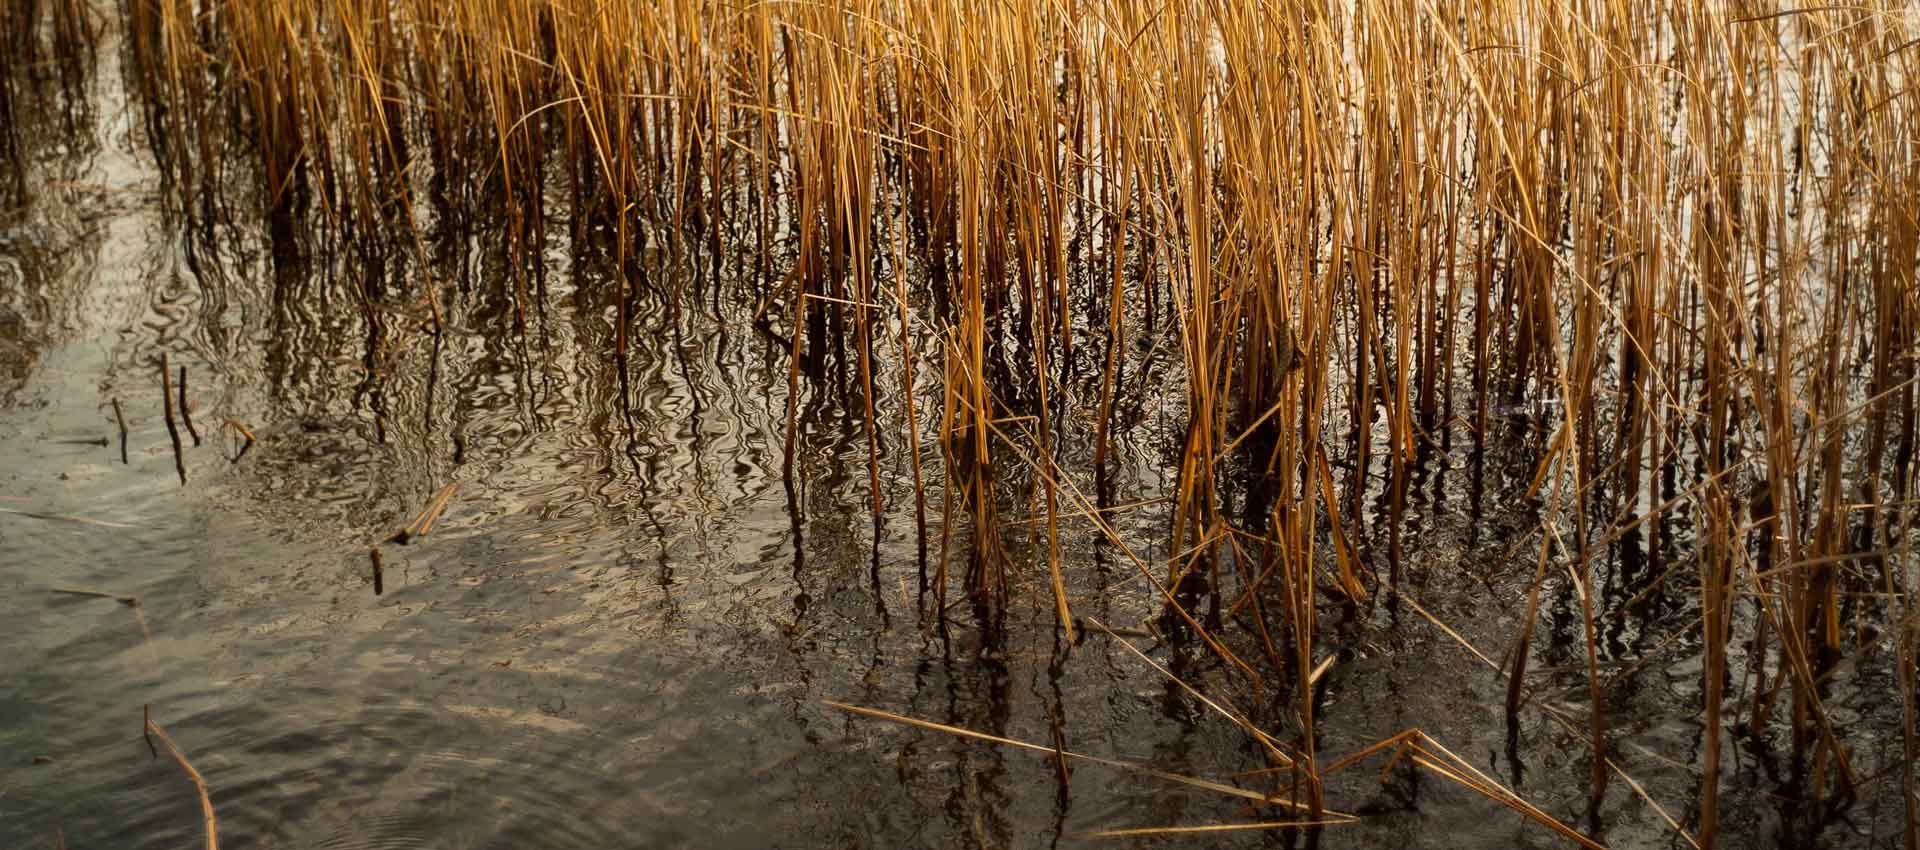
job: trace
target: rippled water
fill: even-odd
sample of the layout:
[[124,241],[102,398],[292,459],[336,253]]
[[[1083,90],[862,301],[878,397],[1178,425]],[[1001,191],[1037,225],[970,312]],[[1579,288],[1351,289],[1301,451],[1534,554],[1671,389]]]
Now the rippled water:
[[[943,635],[926,616],[901,411],[883,409],[883,513],[872,513],[863,425],[835,401],[804,402],[794,488],[781,479],[788,375],[785,350],[751,329],[752,312],[668,245],[646,262],[685,297],[642,301],[629,414],[619,410],[608,317],[574,290],[584,274],[562,244],[552,245],[539,312],[519,335],[483,226],[443,222],[435,274],[455,283],[445,336],[423,331],[426,306],[389,308],[377,358],[353,306],[364,266],[275,262],[258,237],[200,257],[161,209],[159,184],[107,44],[86,97],[38,112],[27,127],[29,200],[0,214],[0,732],[0,847],[188,847],[200,839],[199,813],[189,784],[141,741],[143,705],[207,775],[226,848],[1035,847],[1077,842],[1432,847],[1559,846],[1550,832],[1438,779],[1359,767],[1330,782],[1328,804],[1366,817],[1311,838],[1276,831],[1127,839],[1077,839],[1092,829],[1272,820],[1235,799],[1118,769],[1082,764],[1064,789],[1047,757],[845,714],[827,699],[1044,744],[1057,715],[1070,749],[1218,779],[1266,766],[1248,738],[1102,634],[1069,647],[1056,638],[1037,570],[1022,570],[1005,645],[986,644],[962,622]],[[1588,819],[1585,749],[1545,711],[1531,712],[1509,748],[1503,679],[1420,611],[1498,661],[1526,601],[1512,549],[1539,519],[1523,497],[1539,440],[1520,422],[1500,453],[1429,457],[1414,485],[1403,560],[1408,604],[1326,615],[1327,649],[1339,656],[1319,686],[1319,750],[1330,757],[1417,726],[1553,814],[1618,846],[1678,846],[1657,812],[1620,782]],[[1615,550],[1599,569],[1618,764],[1678,818],[1696,808],[1698,634],[1685,593],[1638,599],[1644,559]],[[1831,818],[1791,799],[1781,767],[1759,747],[1732,750],[1725,828],[1761,844],[1894,847],[1901,824],[1894,794],[1872,794]],[[1082,524],[1068,538],[1070,587],[1080,613],[1132,628],[1157,611],[1133,568]],[[1583,718],[1585,685],[1577,602],[1562,582],[1545,602],[1535,664],[1538,702]],[[1132,400],[1113,505],[1153,499],[1172,486],[1164,461],[1179,415],[1149,393]],[[200,444],[186,437],[187,484],[176,479],[159,386],[159,353],[186,368]],[[1863,668],[1836,681],[1829,705],[1850,722],[1884,721],[1898,701],[1891,678]],[[384,594],[373,594],[367,553],[451,481],[461,485],[433,533],[409,546],[386,545]],[[1195,684],[1241,701],[1250,694],[1197,647],[1135,642]],[[1153,504],[1115,515],[1148,558],[1164,558],[1165,510]],[[1897,735],[1857,737],[1863,773],[1897,759]],[[1284,735],[1291,695],[1245,708]],[[53,588],[137,596],[151,639],[130,607]],[[1167,351],[1143,345],[1129,352],[1136,374]],[[232,418],[258,439],[238,462]],[[113,401],[129,430],[122,464]]]

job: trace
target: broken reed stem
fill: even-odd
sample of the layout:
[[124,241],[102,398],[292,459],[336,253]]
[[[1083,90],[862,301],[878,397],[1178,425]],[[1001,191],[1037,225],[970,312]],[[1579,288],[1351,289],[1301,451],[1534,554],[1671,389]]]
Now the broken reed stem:
[[140,605],[137,597],[96,590],[69,588],[49,588],[48,592],[59,594],[82,596],[96,598],[109,599],[131,607]]
[[151,707],[143,705],[144,719],[144,733],[151,749],[155,740],[166,750],[194,786],[202,811],[206,850],[218,850],[218,827],[214,809],[205,779],[163,729],[151,718]]
[[224,420],[226,425],[239,433],[243,439],[241,447],[230,460],[230,465],[237,464],[248,452],[253,446],[256,440],[251,430],[234,418],[228,418]]
[[157,760],[159,756],[159,750],[155,742],[150,728],[151,724],[151,704],[143,704],[143,739],[149,748],[151,758]]
[[132,610],[147,646],[152,647],[152,635],[149,623],[144,614],[143,605],[138,597],[94,590],[70,588],[48,588],[50,593],[108,599],[118,602]]
[[116,396],[110,399],[118,429],[120,453],[123,465],[129,465],[128,448],[128,432],[120,402]]
[[377,597],[383,594],[383,585],[384,569],[382,553],[376,545],[369,550],[371,566],[371,572],[374,591]]
[[44,520],[88,525],[105,528],[122,529],[135,528],[137,525],[66,515],[52,514],[6,508],[0,508],[0,514],[20,516]]
[[407,545],[415,539],[426,536],[446,507],[453,494],[458,487],[459,482],[451,482],[443,487],[429,502],[425,508],[404,528],[395,534],[390,540],[401,545]]
[[[1253,790],[1197,777],[1174,773],[1140,763],[1083,754],[1019,740],[910,717],[882,710],[842,703],[831,700],[821,700],[823,705],[841,711],[899,724],[1036,752],[1049,758],[1060,757],[1113,767],[1249,801],[1255,804],[1271,806],[1302,812],[1306,807],[1285,799],[1277,799]],[[1328,810],[1323,815],[1347,822],[1354,820],[1354,815]]]
[[1228,832],[1305,829],[1317,827],[1343,825],[1353,821],[1334,819],[1300,819],[1296,820],[1214,824],[1100,829],[1077,833],[1068,833],[1066,837],[1079,838],[1114,838],[1223,833]]
[[[1547,813],[1467,762],[1418,728],[1409,729],[1335,760],[1321,771],[1302,762],[1309,775],[1303,780],[1317,786],[1322,778],[1390,748],[1395,762],[1406,756],[1409,762],[1522,815],[1588,850],[1608,850],[1605,846]],[[1355,816],[1293,801],[1279,794],[1264,794],[1237,786],[1170,772],[1135,763],[1070,752],[1060,746],[1057,735],[1053,747],[910,717],[882,710],[823,700],[827,707],[888,722],[1037,752],[1059,760],[1075,759],[1124,769],[1206,790],[1291,810],[1311,812],[1313,821],[1324,823],[1351,823]]]
[[163,408],[166,426],[170,437],[176,468],[180,482],[184,486],[187,482],[187,474],[184,459],[182,441],[174,416],[173,386],[170,372],[169,355],[165,352],[161,352],[160,374],[162,385]]
[[179,380],[177,391],[178,395],[178,404],[182,419],[195,447],[199,447],[203,443],[192,420],[190,406],[188,398],[187,367],[183,364],[178,368]]

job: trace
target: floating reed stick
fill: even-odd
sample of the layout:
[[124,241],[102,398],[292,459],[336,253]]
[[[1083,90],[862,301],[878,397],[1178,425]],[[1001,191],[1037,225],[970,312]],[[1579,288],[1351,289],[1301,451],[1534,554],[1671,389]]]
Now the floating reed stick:
[[194,785],[202,810],[206,850],[218,850],[218,829],[215,813],[204,777],[193,766],[180,749],[170,738],[165,731],[152,720],[150,706],[143,706],[144,718],[144,733],[151,749],[156,738]]
[[172,446],[178,475],[182,485],[186,485],[187,477],[180,434],[174,420],[173,393],[168,353],[161,352],[161,372],[165,420]]
[[255,436],[245,425],[232,418],[226,418],[224,423],[239,433],[243,439],[243,443],[240,448],[230,460],[230,464],[237,464],[253,446],[255,442]]
[[199,447],[203,443],[191,418],[190,406],[188,400],[187,369],[183,364],[179,369],[178,396],[178,404],[182,419],[195,447]]
[[137,597],[96,590],[69,588],[50,588],[49,592],[58,594],[73,595],[109,599],[116,601],[129,606],[139,606],[139,601]]
[[159,751],[150,730],[151,720],[151,704],[143,704],[143,739],[149,748],[151,758],[155,759],[159,758]]
[[37,519],[90,525],[106,528],[122,529],[138,527],[132,524],[120,523],[68,515],[54,514],[4,508],[0,508],[0,514],[14,515]]
[[50,593],[108,599],[118,602],[132,610],[143,635],[150,647],[152,638],[150,626],[144,615],[142,603],[138,597],[88,589],[64,588],[49,588]]
[[409,544],[413,539],[426,536],[445,508],[458,486],[458,482],[451,482],[441,489],[414,520],[392,537],[390,541],[403,545]]
[[110,400],[116,419],[120,441],[120,454],[124,465],[129,464],[127,445],[127,428],[119,400],[115,397]]
[[[823,699],[820,703],[833,709],[902,725],[936,731],[957,737],[983,741],[1039,753],[1045,756],[1077,760],[1116,768],[1248,801],[1254,805],[1265,805],[1296,811],[1304,810],[1304,806],[1289,800],[1275,797],[1253,790],[1198,777],[1175,773],[1141,763],[1079,753],[968,729],[910,717],[879,709],[852,705]],[[1344,812],[1326,811],[1324,816],[1344,822],[1352,822],[1356,817]]]

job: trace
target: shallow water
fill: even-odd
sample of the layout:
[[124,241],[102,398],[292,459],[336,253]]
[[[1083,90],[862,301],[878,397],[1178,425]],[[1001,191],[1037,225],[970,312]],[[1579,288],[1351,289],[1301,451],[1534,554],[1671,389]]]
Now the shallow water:
[[[191,786],[140,738],[144,705],[207,777],[226,848],[1035,847],[1070,843],[1475,848],[1565,846],[1552,832],[1431,775],[1380,774],[1377,759],[1330,780],[1328,804],[1363,819],[1310,836],[1280,831],[1086,840],[1088,830],[1274,820],[1285,813],[1132,771],[1081,763],[1064,786],[1047,756],[846,714],[830,700],[1047,745],[1056,715],[1068,749],[1221,780],[1266,765],[1247,736],[1102,634],[1068,647],[1054,632],[1042,567],[1022,563],[1004,645],[985,644],[963,615],[943,635],[926,615],[900,410],[882,410],[883,513],[873,517],[863,424],[833,400],[803,403],[795,488],[781,480],[788,376],[784,350],[750,329],[751,312],[668,246],[647,262],[709,298],[649,301],[638,312],[631,409],[620,410],[604,315],[578,292],[565,245],[551,245],[543,310],[517,335],[485,230],[452,221],[436,232],[451,330],[440,338],[419,329],[426,307],[390,311],[377,358],[352,307],[362,268],[276,261],[257,234],[204,257],[163,213],[160,187],[107,43],[83,101],[43,112],[29,128],[29,196],[0,225],[0,583],[0,847],[189,847],[200,838]],[[1550,581],[1534,650],[1535,702],[1509,746],[1503,676],[1458,641],[1498,662],[1518,627],[1539,507],[1522,498],[1540,440],[1521,419],[1487,456],[1434,453],[1413,483],[1402,562],[1406,601],[1323,613],[1323,656],[1338,656],[1318,686],[1318,751],[1331,758],[1415,726],[1556,817],[1619,847],[1680,846],[1658,813],[1620,780],[1588,818],[1584,649],[1570,584]],[[1597,565],[1616,763],[1681,820],[1697,807],[1699,637],[1685,590],[1633,598],[1650,576],[1632,538]],[[1742,846],[1896,846],[1901,817],[1889,781],[1831,819],[1795,799],[1777,754],[1750,744],[1731,748],[1723,821]],[[1066,555],[1077,612],[1132,630],[1158,611],[1134,568],[1085,524],[1069,526]],[[1131,409],[1112,505],[1155,499],[1173,485],[1163,461],[1180,415],[1146,394]],[[1134,640],[1158,662],[1287,736],[1291,695],[1258,697],[1196,646]],[[1886,671],[1865,663],[1836,680],[1829,704],[1852,724],[1879,729],[1899,706]],[[159,353],[186,370],[200,445],[184,434],[187,483],[177,480],[159,386]],[[384,594],[373,593],[367,553],[451,481],[461,485],[429,536],[384,548]],[[1118,528],[1149,560],[1166,557],[1164,505],[1118,512]],[[1898,734],[1859,734],[1855,759],[1871,774],[1897,759]],[[151,639],[130,607],[53,588],[137,596]],[[1359,541],[1385,573],[1383,522]],[[1168,352],[1143,345],[1129,352],[1135,374]],[[232,418],[258,438],[238,462]],[[113,400],[127,418],[127,463],[121,463]]]

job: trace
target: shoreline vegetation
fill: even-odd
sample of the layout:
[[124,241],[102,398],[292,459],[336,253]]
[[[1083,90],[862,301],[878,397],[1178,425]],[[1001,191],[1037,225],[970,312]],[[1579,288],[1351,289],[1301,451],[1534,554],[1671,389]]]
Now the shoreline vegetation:
[[[1913,540],[1920,249],[1920,17],[1900,3],[1811,7],[1685,2],[1655,11],[1627,2],[1074,2],[413,0],[5,2],[10,69],[82,61],[105,26],[124,31],[125,71],[190,264],[233,237],[263,240],[277,269],[328,256],[352,271],[357,318],[367,337],[368,382],[398,336],[446,334],[442,282],[427,269],[438,221],[482,215],[507,258],[494,295],[512,304],[499,334],[532,334],[544,316],[551,251],[590,252],[602,273],[568,295],[601,313],[621,410],[632,410],[629,355],[661,341],[632,333],[637,313],[752,303],[754,332],[785,353],[786,479],[791,489],[802,404],[841,404],[861,425],[872,514],[911,515],[921,558],[921,617],[993,633],[1015,585],[1040,588],[1067,642],[1106,628],[1076,612],[1066,531],[1093,529],[1160,598],[1163,630],[1196,642],[1236,675],[1245,700],[1285,704],[1285,733],[1263,731],[1217,694],[1208,702],[1271,754],[1274,790],[1254,795],[1302,828],[1340,822],[1320,779],[1375,754],[1429,771],[1533,818],[1577,845],[1599,846],[1414,729],[1347,757],[1318,752],[1314,685],[1334,658],[1325,613],[1404,603],[1452,633],[1400,591],[1407,488],[1435,456],[1483,457],[1516,415],[1534,423],[1540,448],[1528,491],[1542,518],[1493,569],[1518,578],[1528,602],[1504,652],[1480,656],[1507,678],[1507,722],[1538,709],[1586,742],[1592,814],[1611,789],[1644,798],[1690,847],[1720,847],[1723,751],[1738,736],[1782,735],[1802,795],[1841,807],[1870,782],[1898,783],[1906,850],[1920,848],[1915,674],[1920,635]],[[1684,594],[1697,609],[1701,737],[1696,801],[1664,809],[1610,759],[1609,674],[1597,649],[1594,562],[1613,545],[1644,559],[1644,593]],[[1128,395],[1151,384],[1177,422],[1162,560],[1113,525],[1114,435]],[[1822,702],[1833,675],[1849,663],[1891,675],[1906,765],[1869,776],[1853,761],[1860,741]],[[1537,702],[1525,683],[1542,595],[1571,586],[1584,639],[1586,698],[1578,714]],[[649,255],[699,255],[711,272],[692,281],[648,275]],[[904,457],[914,488],[910,506],[883,498],[882,466]],[[1159,372],[1128,370],[1130,346],[1168,353]],[[882,711],[835,704],[860,716],[970,734]],[[0,119],[20,107],[22,73],[8,72]],[[454,484],[401,537],[426,533]],[[975,735],[1051,754],[1068,773],[1065,748]]]

